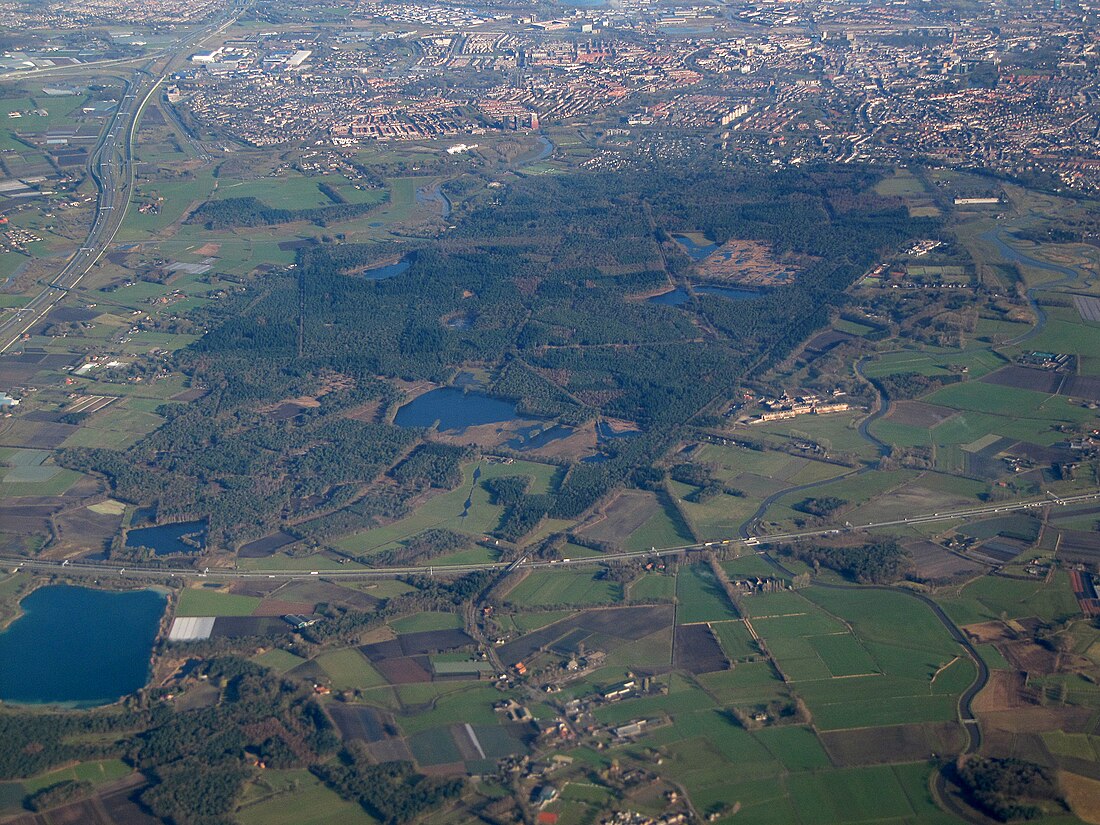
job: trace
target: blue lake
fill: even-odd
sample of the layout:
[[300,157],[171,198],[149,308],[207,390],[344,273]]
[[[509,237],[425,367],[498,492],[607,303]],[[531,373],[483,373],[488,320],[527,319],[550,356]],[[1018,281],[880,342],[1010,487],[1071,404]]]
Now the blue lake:
[[402,259],[400,261],[366,270],[360,274],[360,277],[369,280],[383,280],[391,278],[409,269],[412,262],[408,259]]
[[81,707],[109,704],[143,687],[148,679],[151,651],[166,604],[165,595],[153,590],[113,592],[66,585],[41,587],[21,602],[23,614],[0,635],[0,701],[35,704],[62,704]]
[[598,438],[609,439],[617,439],[637,437],[640,433],[636,430],[625,430],[617,431],[605,422],[601,421],[596,424],[596,433]]
[[[205,549],[206,525],[205,521],[191,521],[174,523],[128,531],[125,546],[129,548],[147,547],[152,549],[156,555],[168,555],[198,552]],[[189,540],[184,542],[185,537]]]
[[[693,286],[694,293],[702,295],[712,295],[732,300],[749,300],[761,297],[763,293],[729,287],[713,286]],[[678,287],[670,291],[647,299],[649,303],[671,306],[679,306],[689,302],[692,298],[685,289]]]
[[558,440],[566,438],[574,434],[574,429],[564,425],[556,425],[540,430],[540,425],[533,425],[519,431],[518,436],[504,443],[506,447],[519,451],[540,449]]
[[672,237],[679,243],[693,260],[700,261],[707,257],[718,248],[716,243],[699,244],[690,237],[686,235],[674,234]]
[[437,425],[440,430],[460,433],[468,427],[519,420],[515,403],[473,392],[465,393],[460,388],[444,387],[425,393],[397,410],[394,422],[397,426],[430,428]]

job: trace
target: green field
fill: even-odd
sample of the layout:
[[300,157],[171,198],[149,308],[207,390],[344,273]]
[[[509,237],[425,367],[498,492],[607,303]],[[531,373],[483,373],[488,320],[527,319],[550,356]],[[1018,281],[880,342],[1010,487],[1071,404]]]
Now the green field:
[[277,673],[284,673],[305,662],[306,660],[287,651],[275,648],[267,651],[252,658],[253,661],[260,665],[274,669]]
[[[511,464],[468,464],[463,467],[463,481],[456,489],[433,497],[421,505],[410,515],[388,526],[352,534],[336,541],[333,545],[346,552],[356,554],[378,551],[433,527],[443,527],[474,536],[483,535],[497,528],[504,507],[491,504],[489,494],[480,483],[474,486],[473,471],[479,465],[481,470],[481,481],[498,477],[521,475],[531,476],[533,480],[529,493],[536,494],[549,492],[560,470],[557,466],[525,461],[516,461]],[[461,518],[467,496],[472,500],[466,519]]]
[[1003,615],[1013,618],[1036,617],[1048,622],[1057,622],[1079,614],[1079,608],[1072,594],[1067,573],[1058,570],[1049,583],[1038,581],[1024,581],[991,576],[982,577],[968,585],[956,596],[945,595],[936,599],[959,625],[999,619]]
[[259,605],[261,600],[255,597],[237,595],[220,592],[216,590],[200,587],[181,590],[175,616],[180,617],[243,616],[251,615]]
[[721,584],[717,581],[709,568],[704,565],[691,565],[682,569],[678,577],[676,590],[677,602],[676,620],[678,624],[726,620],[739,618],[737,611],[730,602]]
[[383,686],[388,683],[370,664],[364,655],[354,647],[324,653],[315,660],[331,678],[331,687],[335,690],[360,690]]
[[133,768],[118,759],[108,759],[82,762],[74,766],[45,773],[22,782],[25,793],[32,794],[42,789],[66,780],[85,781],[98,785],[109,783],[133,773]]
[[619,583],[600,577],[600,572],[580,571],[564,568],[559,570],[538,570],[532,572],[508,594],[507,600],[513,604],[540,607],[563,605],[573,605],[580,606],[616,603],[623,599],[622,587]]
[[267,771],[261,780],[264,786],[263,796],[257,801],[241,806],[233,816],[242,825],[378,825],[377,821],[368,815],[360,805],[343,799],[306,770],[292,771]]
[[456,613],[436,612],[428,611],[400,618],[390,622],[390,626],[398,633],[408,633],[461,628],[463,624],[462,617]]

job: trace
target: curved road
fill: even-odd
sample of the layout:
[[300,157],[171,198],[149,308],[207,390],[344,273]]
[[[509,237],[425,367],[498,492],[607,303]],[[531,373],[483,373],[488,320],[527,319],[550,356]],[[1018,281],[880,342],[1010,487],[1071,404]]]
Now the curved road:
[[[131,79],[125,81],[123,97],[104,130],[89,160],[87,169],[98,191],[95,212],[84,243],[67,261],[55,277],[23,307],[15,311],[0,324],[0,355],[19,342],[24,334],[39,321],[77,285],[106,252],[120,228],[130,203],[134,184],[133,150],[138,123],[146,105],[166,79],[174,61],[201,42],[228,27],[237,18],[235,13],[228,19],[218,19],[192,35],[174,42],[175,50],[167,58],[156,76],[143,69],[136,70]],[[150,67],[164,58],[155,56],[145,66]]]
[[[850,473],[818,481],[782,489],[766,497],[752,516],[742,523],[738,529],[739,536],[743,539],[749,539],[769,508],[782,497],[832,483],[844,478],[849,478],[867,473],[877,468],[877,464],[868,464]],[[865,356],[854,363],[853,369],[857,377],[873,389],[876,395],[876,405],[869,415],[865,417],[858,427],[859,434],[866,440],[876,446],[881,456],[889,456],[892,447],[869,432],[869,426],[889,412],[891,404],[890,399],[880,387],[862,373],[862,363],[873,356]]]

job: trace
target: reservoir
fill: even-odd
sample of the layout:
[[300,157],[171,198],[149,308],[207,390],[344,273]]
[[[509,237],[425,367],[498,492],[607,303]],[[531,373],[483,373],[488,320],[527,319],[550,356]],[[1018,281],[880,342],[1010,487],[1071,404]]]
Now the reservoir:
[[393,263],[388,264],[369,269],[361,273],[361,277],[370,280],[385,280],[393,277],[409,269],[412,261],[406,258]]
[[438,424],[440,431],[461,433],[468,427],[519,420],[515,403],[474,392],[465,392],[453,387],[443,387],[421,395],[397,410],[394,422],[397,426],[430,428]]
[[712,242],[705,243],[700,243],[695,239],[685,234],[673,234],[673,239],[678,242],[691,258],[696,261],[701,261],[718,249],[718,245]]
[[201,552],[205,547],[206,522],[202,521],[191,521],[166,524],[152,527],[130,530],[126,536],[125,547],[130,548],[149,547],[157,556]]
[[23,614],[0,635],[0,701],[33,704],[62,704],[85,707],[108,704],[143,687],[148,679],[150,655],[166,603],[165,596],[154,590],[111,592],[64,584],[39,588],[21,602]]

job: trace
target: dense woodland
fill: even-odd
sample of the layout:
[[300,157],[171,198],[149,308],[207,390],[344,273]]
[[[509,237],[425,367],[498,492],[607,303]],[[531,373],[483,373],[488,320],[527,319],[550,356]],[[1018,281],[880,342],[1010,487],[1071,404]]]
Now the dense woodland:
[[[326,226],[331,223],[348,220],[363,215],[377,207],[377,203],[350,204],[346,203],[335,203],[329,206],[301,209],[272,208],[253,196],[209,201],[194,211],[188,219],[190,223],[201,224],[212,231],[234,227],[256,227],[303,221],[309,221],[319,226]],[[329,192],[325,192],[326,196],[332,197]]]
[[891,538],[883,538],[863,545],[847,547],[836,547],[801,545],[781,548],[781,552],[790,555],[815,566],[827,567],[859,583],[891,583],[901,578],[912,568],[912,561],[907,551]]

